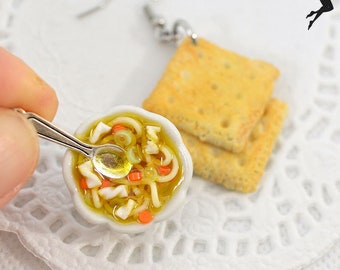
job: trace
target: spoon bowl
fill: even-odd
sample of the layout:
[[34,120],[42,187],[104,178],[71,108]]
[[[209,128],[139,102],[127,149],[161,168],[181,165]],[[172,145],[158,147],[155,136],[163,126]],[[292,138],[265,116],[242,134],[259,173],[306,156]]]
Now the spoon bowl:
[[93,165],[97,171],[101,174],[110,178],[121,178],[125,176],[131,171],[132,165],[128,160],[126,156],[125,150],[115,145],[105,144],[106,145],[97,146],[93,147],[93,154],[92,158]]

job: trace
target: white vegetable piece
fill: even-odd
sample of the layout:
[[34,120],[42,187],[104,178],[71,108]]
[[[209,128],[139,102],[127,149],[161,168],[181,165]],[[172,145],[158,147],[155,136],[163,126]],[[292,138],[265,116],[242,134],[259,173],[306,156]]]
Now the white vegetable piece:
[[147,144],[145,147],[145,153],[150,154],[157,154],[159,151],[158,145],[154,142],[150,140],[149,141],[148,139]]
[[159,148],[157,144],[159,141],[158,133],[160,132],[161,128],[158,126],[152,126],[148,125],[147,127],[146,125],[146,131],[147,143],[144,150],[146,154],[158,154],[159,150]]
[[99,177],[94,173],[92,162],[90,160],[88,161],[87,161],[78,166],[79,172],[85,177],[87,186],[90,188],[96,187],[101,185],[101,181]]
[[155,142],[156,144],[159,140],[158,134],[161,130],[162,129],[158,126],[148,126],[150,125],[146,126],[147,135],[146,135],[148,139],[149,139]]
[[120,185],[116,187],[105,187],[98,190],[98,194],[103,198],[107,200],[111,199],[117,196],[122,197],[127,197],[128,195],[128,190],[126,185]]
[[133,209],[137,204],[134,200],[130,199],[129,199],[127,204],[118,208],[115,213],[115,215],[119,217],[124,220],[128,218],[131,213]]
[[95,128],[92,134],[89,139],[92,144],[96,143],[100,138],[101,137],[107,133],[111,130],[111,127],[102,122],[99,122]]

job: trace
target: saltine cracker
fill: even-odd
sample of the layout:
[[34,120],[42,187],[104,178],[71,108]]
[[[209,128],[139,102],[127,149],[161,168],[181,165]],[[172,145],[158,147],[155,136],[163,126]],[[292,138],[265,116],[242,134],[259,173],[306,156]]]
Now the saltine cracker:
[[171,60],[157,85],[150,95],[143,103],[143,107],[148,110],[165,116],[180,129],[196,136],[201,140],[233,152],[241,152],[252,130],[265,110],[273,90],[274,82],[280,72],[272,65],[263,61],[250,59],[233,52],[223,49],[199,37],[198,44],[194,45],[190,39],[185,39],[179,47]]
[[283,102],[273,98],[268,105],[265,112],[253,130],[242,152],[238,153],[233,153],[207,143],[201,141],[196,137],[181,130],[182,137],[191,155],[193,161],[195,174],[209,180],[220,184],[224,186],[228,189],[246,193],[255,191],[261,178],[264,173],[265,167],[270,156],[278,136],[281,130],[287,110],[287,105]]

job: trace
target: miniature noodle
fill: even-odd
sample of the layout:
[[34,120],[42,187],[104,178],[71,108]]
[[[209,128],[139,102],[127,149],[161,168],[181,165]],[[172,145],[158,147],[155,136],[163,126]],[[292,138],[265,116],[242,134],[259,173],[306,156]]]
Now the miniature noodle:
[[165,166],[169,165],[172,159],[172,155],[171,151],[168,146],[164,145],[163,145],[160,147],[160,151],[164,154],[164,158],[161,159],[161,165]]
[[79,184],[79,189],[83,197],[85,203],[94,209],[116,221],[122,223],[142,222],[138,217],[139,213],[143,214],[146,211],[153,216],[158,213],[169,200],[182,180],[182,171],[177,151],[159,124],[132,114],[128,115],[119,115],[101,119],[98,124],[91,127],[83,136],[82,141],[96,141],[96,144],[114,143],[119,145],[125,149],[127,158],[132,165],[130,173],[125,177],[117,179],[109,179],[99,174],[94,168],[91,161],[87,158],[78,153],[75,159],[76,163],[75,169],[80,183],[81,180],[86,182],[85,186]]
[[151,182],[149,185],[151,189],[151,197],[153,205],[158,208],[159,206],[160,208],[161,204],[159,200],[158,194],[157,187],[155,182]]
[[132,117],[118,117],[111,122],[112,125],[121,124],[131,126],[135,129],[137,137],[140,137],[142,134],[142,126],[140,122],[136,120],[131,118]]

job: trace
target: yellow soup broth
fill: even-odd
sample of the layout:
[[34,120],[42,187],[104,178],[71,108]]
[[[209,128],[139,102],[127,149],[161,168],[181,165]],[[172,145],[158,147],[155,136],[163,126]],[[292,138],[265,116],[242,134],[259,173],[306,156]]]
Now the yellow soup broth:
[[[147,223],[152,220],[145,221],[139,217],[140,213],[147,210],[153,218],[167,203],[173,196],[181,183],[183,174],[181,160],[177,149],[160,124],[132,113],[123,113],[99,119],[91,125],[87,131],[77,137],[85,143],[91,143],[91,136],[94,136],[95,130],[99,123],[104,123],[106,130],[94,144],[97,145],[108,143],[119,144],[131,157],[133,166],[129,174],[125,177],[117,179],[108,179],[94,170],[90,171],[102,182],[94,187],[86,187],[87,183],[90,183],[88,177],[84,176],[79,169],[81,165],[89,161],[89,159],[83,155],[75,152],[73,154],[73,171],[78,189],[84,201],[89,208],[94,211],[102,214],[117,222],[125,224],[134,223]],[[168,163],[164,166],[163,162]],[[170,179],[166,179],[173,175]],[[117,190],[121,190],[120,194]]]

